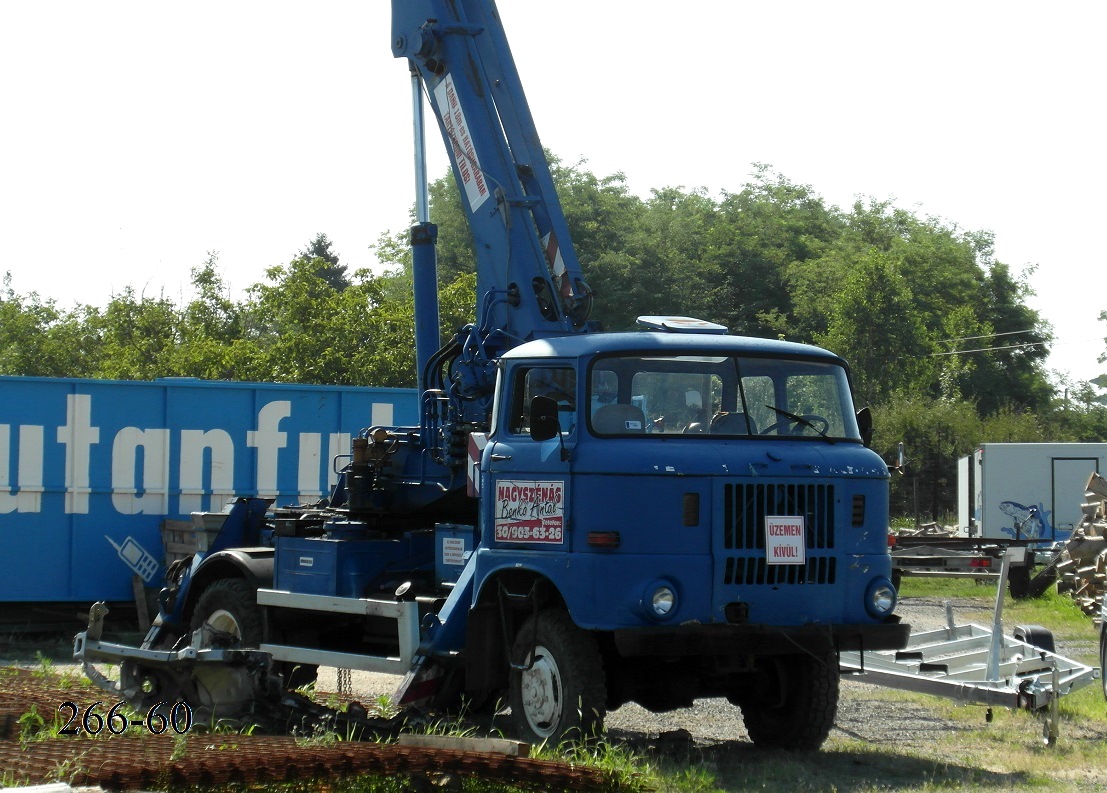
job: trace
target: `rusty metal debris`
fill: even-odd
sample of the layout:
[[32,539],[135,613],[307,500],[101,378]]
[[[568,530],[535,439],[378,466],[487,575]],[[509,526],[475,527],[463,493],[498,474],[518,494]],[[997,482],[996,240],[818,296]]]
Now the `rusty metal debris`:
[[359,774],[395,775],[436,773],[489,779],[531,790],[597,790],[613,788],[613,782],[605,771],[557,762],[492,754],[369,743],[341,743],[334,745],[301,745],[293,738],[279,736],[191,735],[181,741],[167,736],[116,736],[94,740],[48,740],[21,744],[17,741],[0,741],[0,768],[34,784],[57,778],[60,769],[71,785],[98,785],[111,789],[144,789],[184,786],[208,786],[231,783],[252,784],[326,779]]
[[229,783],[258,784],[327,779],[362,774],[419,776],[429,774],[488,779],[530,790],[611,790],[619,787],[615,778],[605,770],[568,763],[486,752],[378,743],[297,739],[293,737],[190,733],[186,735],[140,734],[60,737],[26,741],[19,740],[19,718],[33,708],[50,723],[61,702],[88,700],[95,691],[81,686],[65,687],[27,670],[11,670],[0,677],[0,771],[30,785],[59,779],[80,786],[98,785],[110,789],[148,789],[184,786],[209,786]]
[[[47,720],[51,721],[61,702],[88,700],[91,690],[81,681],[67,685],[54,675],[53,681],[48,681],[46,675],[35,670],[10,668],[0,670],[0,740],[14,740],[19,734],[19,719],[33,708]],[[0,763],[0,772],[5,769]]]

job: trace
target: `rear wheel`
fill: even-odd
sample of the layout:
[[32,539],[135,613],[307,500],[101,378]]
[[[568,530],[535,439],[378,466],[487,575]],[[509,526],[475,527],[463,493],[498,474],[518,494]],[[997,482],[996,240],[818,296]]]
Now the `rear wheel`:
[[527,664],[529,668],[511,672],[510,702],[514,732],[523,740],[533,743],[547,742],[554,745],[566,740],[582,740],[597,734],[602,728],[606,710],[606,689],[603,665],[598,649],[592,637],[575,626],[567,612],[554,610],[541,612],[524,623],[515,640],[512,656],[516,663]]
[[205,632],[205,644],[209,646],[236,643],[243,648],[258,648],[262,638],[262,617],[253,589],[242,579],[221,579],[210,584],[201,595],[194,610],[190,623],[190,630],[194,632],[206,626],[211,630]]
[[[208,586],[201,595],[194,610],[189,628],[193,632],[206,625],[210,630],[204,633],[204,646],[237,646],[248,649],[259,648],[263,637],[263,627],[261,610],[256,601],[256,591],[243,579],[220,579]],[[273,663],[273,671],[280,675],[286,689],[293,690],[314,683],[318,675],[318,666],[279,661]]]
[[822,745],[834,723],[839,695],[839,673],[836,654],[829,652],[815,655],[786,655],[767,659],[764,671],[754,690],[733,701],[741,708],[746,729],[752,742],[757,746],[801,751],[816,750]]

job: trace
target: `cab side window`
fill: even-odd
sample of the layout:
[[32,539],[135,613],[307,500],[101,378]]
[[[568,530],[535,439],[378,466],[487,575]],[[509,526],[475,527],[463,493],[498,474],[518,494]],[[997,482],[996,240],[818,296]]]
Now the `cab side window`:
[[558,404],[560,428],[563,433],[572,432],[575,427],[576,393],[576,372],[570,367],[533,367],[517,371],[512,391],[510,429],[511,434],[524,435],[530,433],[530,404],[536,396],[548,397]]

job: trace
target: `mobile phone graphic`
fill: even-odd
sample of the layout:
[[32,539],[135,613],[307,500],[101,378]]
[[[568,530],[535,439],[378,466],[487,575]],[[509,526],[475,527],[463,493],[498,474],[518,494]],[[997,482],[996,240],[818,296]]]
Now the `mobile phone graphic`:
[[159,568],[159,562],[132,537],[128,536],[121,547],[108,536],[104,536],[116,551],[120,559],[147,584],[151,581]]

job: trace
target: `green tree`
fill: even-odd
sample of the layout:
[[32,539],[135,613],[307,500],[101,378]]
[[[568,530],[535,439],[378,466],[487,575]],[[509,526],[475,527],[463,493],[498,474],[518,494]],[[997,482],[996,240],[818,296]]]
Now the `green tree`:
[[[583,270],[597,297],[595,317],[611,331],[632,328],[637,315],[653,313],[687,314],[721,322],[733,332],[821,343],[850,360],[861,402],[888,407],[909,396],[949,404],[965,401],[983,419],[1033,416],[1056,437],[1092,439],[1106,432],[1091,385],[1069,389],[1069,400],[1057,400],[1041,366],[1050,341],[1050,329],[1028,305],[1027,272],[1017,276],[994,258],[991,233],[965,231],[946,221],[921,217],[886,202],[859,199],[847,213],[827,205],[810,185],[796,184],[760,163],[740,190],[711,196],[701,189],[658,188],[645,200],[629,194],[623,174],[596,176],[583,161],[568,166],[550,156],[551,170]],[[374,250],[389,270],[379,276],[362,270],[349,276],[325,234],[317,234],[292,262],[272,269],[239,302],[227,295],[214,253],[192,273],[192,295],[180,305],[123,290],[103,310],[82,305],[63,312],[53,301],[15,293],[8,278],[0,295],[0,371],[27,374],[121,377],[193,376],[319,383],[414,384],[412,288],[408,231],[381,236]],[[432,216],[439,227],[437,254],[442,339],[474,318],[473,243],[456,185],[448,174],[431,185]]]
[[937,399],[921,395],[913,395],[894,399],[874,408],[874,448],[887,460],[894,460],[897,443],[904,443],[908,463],[902,476],[894,476],[891,482],[890,507],[893,515],[910,516],[920,523],[946,521],[955,507],[957,460],[970,452],[982,440],[982,422],[972,402]]
[[174,374],[173,361],[180,341],[179,314],[177,306],[166,297],[150,298],[135,293],[133,287],[128,286],[113,297],[103,312],[97,312],[89,317],[94,332],[99,340],[99,362],[91,376],[110,379],[147,380]]
[[980,264],[990,252],[990,235],[967,234],[935,218],[920,218],[887,202],[871,201],[867,204],[857,201],[849,218],[849,230],[842,239],[842,245],[858,253],[871,249],[885,251],[901,263],[900,272],[913,296],[914,311],[925,327],[939,327],[946,312],[955,307],[972,304],[981,297],[980,289],[985,274]]
[[711,264],[703,280],[710,298],[706,314],[727,325],[735,333],[810,341],[816,332],[825,330],[830,307],[813,298],[828,292],[828,284],[838,284],[841,272],[811,265],[824,257],[832,243],[843,233],[844,223],[838,211],[826,205],[809,185],[796,184],[764,164],[755,164],[751,180],[737,193],[724,192],[705,259]]
[[191,279],[194,295],[180,312],[179,328],[180,342],[171,360],[172,374],[176,376],[192,376],[207,379],[236,379],[235,362],[236,345],[241,344],[243,336],[243,308],[228,297],[226,287],[218,271],[218,254],[210,251],[204,265],[191,269]]
[[1044,364],[1053,337],[1047,325],[1042,321],[1038,312],[1030,308],[1025,301],[1034,294],[1027,280],[1034,269],[1030,269],[1015,277],[1003,263],[992,263],[985,276],[979,295],[981,320],[994,330],[993,350],[981,357],[966,389],[979,399],[979,407],[985,413],[992,413],[1007,405],[1035,411],[1048,411],[1053,392],[1045,373]]
[[891,508],[894,515],[914,517],[918,522],[950,522],[956,519],[957,465],[959,459],[971,453],[982,442],[1040,442],[1048,439],[1036,414],[1004,408],[983,419],[972,401],[942,399],[919,395],[896,397],[874,409],[874,448],[887,460],[894,459],[897,443],[904,442],[908,463],[904,476],[893,476],[891,484]]
[[236,371],[247,373],[247,380],[325,384],[351,382],[345,361],[349,358],[347,347],[355,342],[343,336],[348,317],[341,309],[357,296],[356,292],[344,300],[347,289],[339,292],[320,275],[317,258],[298,257],[285,266],[270,267],[266,272],[266,281],[254,285],[248,290],[249,302],[243,316],[244,330],[242,343],[236,348],[233,358]]
[[888,254],[873,249],[857,261],[836,298],[825,334],[816,337],[816,342],[840,354],[850,362],[857,393],[861,404],[879,404],[897,392],[917,391],[919,383],[928,384],[932,379],[932,349],[928,334],[919,317],[913,310],[913,296],[902,274],[902,265]]
[[90,333],[89,320],[94,311],[86,306],[79,306],[69,311],[60,310],[53,299],[44,299],[34,292],[24,296],[12,289],[11,274],[5,273],[0,291],[0,374],[25,376],[72,377],[89,376],[94,371],[98,345],[94,334]]
[[340,264],[338,255],[332,251],[333,244],[325,233],[319,232],[306,247],[296,257],[316,262],[316,274],[333,288],[338,291],[342,291],[351,284],[347,276],[347,266]]
[[[415,387],[418,379],[415,356],[414,301],[410,285],[410,275],[402,271],[391,271],[371,281],[377,297],[373,310],[365,314],[364,337],[367,341],[357,352],[355,363],[359,384],[387,387]],[[444,342],[455,334],[460,328],[474,320],[476,279],[475,273],[462,273],[439,291],[440,339]]]
[[642,234],[646,203],[629,193],[623,173],[600,177],[585,167],[585,160],[570,166],[563,165],[557,158],[551,157],[551,170],[569,230],[584,277],[596,297],[592,318],[612,330],[633,326],[635,317],[642,313],[658,313],[654,306],[632,313],[619,307],[625,302],[627,288],[639,285],[644,278],[633,263],[639,258],[628,254]]
[[1098,395],[1098,382],[1073,382],[1066,378],[1062,378],[1050,409],[1046,414],[1047,436],[1052,441],[1085,442],[1107,442],[1107,407],[1105,397]]
[[944,399],[955,400],[963,398],[964,394],[971,391],[973,376],[982,360],[979,352],[988,349],[994,342],[991,327],[981,322],[975,307],[971,305],[963,305],[952,309],[941,318],[941,325],[938,333],[941,338],[935,341],[936,352],[934,352],[938,384],[937,395]]
[[708,242],[710,229],[716,217],[716,203],[701,191],[688,192],[672,187],[654,191],[642,209],[640,219],[623,239],[624,247],[596,255],[585,275],[597,296],[594,317],[610,330],[634,329],[637,316],[645,314],[703,314],[705,293],[703,285],[703,253]]

